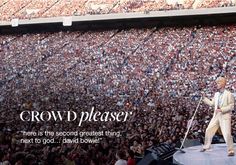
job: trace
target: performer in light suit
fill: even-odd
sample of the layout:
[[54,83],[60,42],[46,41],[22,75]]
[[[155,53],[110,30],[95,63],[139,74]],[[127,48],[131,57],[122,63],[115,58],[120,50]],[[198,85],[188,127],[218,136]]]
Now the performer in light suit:
[[226,79],[222,77],[218,77],[216,81],[218,92],[216,92],[213,99],[211,100],[205,97],[203,97],[203,102],[209,105],[210,106],[214,106],[214,114],[206,130],[205,137],[205,143],[201,152],[203,152],[209,149],[214,135],[220,126],[221,130],[225,141],[227,145],[228,149],[228,156],[234,156],[233,140],[231,134],[231,113],[233,109],[234,111],[234,98],[233,94],[229,91],[225,89],[226,83]]

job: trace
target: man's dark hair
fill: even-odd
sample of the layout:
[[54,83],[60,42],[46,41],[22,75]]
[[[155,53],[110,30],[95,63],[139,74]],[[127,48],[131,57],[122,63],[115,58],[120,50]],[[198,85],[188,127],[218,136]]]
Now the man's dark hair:
[[0,152],[0,162],[2,160],[5,154],[1,149]]
[[126,159],[126,156],[124,151],[122,150],[120,150],[117,152],[117,156],[121,159]]
[[22,152],[18,152],[14,154],[13,157],[13,164],[14,164],[19,161],[23,161],[25,159],[26,153]]

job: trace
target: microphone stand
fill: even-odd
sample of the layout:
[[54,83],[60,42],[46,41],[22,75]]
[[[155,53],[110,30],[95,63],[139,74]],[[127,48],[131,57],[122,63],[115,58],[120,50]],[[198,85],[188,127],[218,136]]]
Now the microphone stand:
[[201,96],[195,111],[192,117],[188,128],[186,133],[185,134],[184,138],[180,147],[181,148],[175,148],[182,153],[184,153],[186,152],[182,149],[185,141],[189,132],[193,121],[198,110],[200,104],[202,100],[202,96]]

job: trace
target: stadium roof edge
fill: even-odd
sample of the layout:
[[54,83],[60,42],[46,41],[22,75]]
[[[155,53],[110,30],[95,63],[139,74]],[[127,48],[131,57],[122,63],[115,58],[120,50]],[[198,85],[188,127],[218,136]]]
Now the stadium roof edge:
[[[190,16],[204,15],[221,14],[236,13],[236,8],[235,6],[233,7],[228,7],[212,8],[192,9],[175,10],[157,11],[151,11],[147,13],[141,12],[121,13],[113,13],[109,14],[93,15],[73,16],[72,17],[72,22],[96,21],[112,20],[129,19],[146,18],[169,17]],[[26,19],[19,20],[19,26],[22,25],[38,24],[49,23],[62,23],[63,21],[63,17],[59,16],[61,17],[40,18]],[[0,21],[0,26],[11,26],[11,21]]]
[[[172,19],[172,21],[175,19],[182,19],[182,20],[186,18],[191,19],[188,17],[197,18],[207,16],[212,16],[216,17],[213,19],[218,19],[218,16],[227,15],[232,15],[236,16],[236,8],[235,6],[233,7],[209,8],[195,9],[172,10],[160,11],[141,12],[123,13],[116,13],[96,15],[71,16],[72,24],[73,27],[75,24],[84,25],[89,24],[90,27],[93,23],[95,24],[99,22],[99,23],[120,22],[127,24],[127,22],[147,20],[157,20]],[[17,27],[11,27],[13,22],[9,21],[0,21],[0,29],[5,28],[3,27],[8,28],[8,30],[26,26],[27,26],[28,29],[31,25],[44,25],[48,26],[53,25],[55,25],[63,27],[63,23],[64,17],[52,17],[48,18],[42,18],[24,19],[20,20],[19,18]],[[231,21],[235,22],[233,21],[231,17]],[[2,33],[1,29],[0,33]]]

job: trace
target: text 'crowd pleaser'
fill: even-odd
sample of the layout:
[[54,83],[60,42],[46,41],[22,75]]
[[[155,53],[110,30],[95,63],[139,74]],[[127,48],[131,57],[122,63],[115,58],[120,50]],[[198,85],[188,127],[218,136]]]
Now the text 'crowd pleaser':
[[103,112],[99,111],[95,111],[94,107],[92,107],[91,111],[82,111],[78,113],[79,112],[71,111],[22,111],[20,114],[20,119],[23,121],[39,122],[56,121],[60,122],[61,121],[66,121],[68,122],[77,121],[79,122],[79,126],[81,126],[83,122],[94,122],[99,121],[106,122],[110,121],[121,122],[126,122],[126,121],[130,114],[131,116],[133,112],[121,111],[107,111]]

